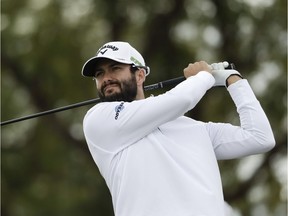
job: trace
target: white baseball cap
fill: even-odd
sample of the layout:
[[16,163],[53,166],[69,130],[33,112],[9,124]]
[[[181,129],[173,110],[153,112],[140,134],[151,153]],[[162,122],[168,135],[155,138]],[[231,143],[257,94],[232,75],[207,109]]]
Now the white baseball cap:
[[113,60],[122,63],[136,65],[134,66],[145,68],[146,73],[146,77],[150,72],[150,70],[148,66],[146,66],[145,62],[141,54],[127,42],[115,41],[111,42],[109,42],[103,45],[97,52],[95,56],[86,61],[82,69],[82,75],[85,76],[89,77],[94,76],[95,65],[96,65],[99,60],[105,58]]

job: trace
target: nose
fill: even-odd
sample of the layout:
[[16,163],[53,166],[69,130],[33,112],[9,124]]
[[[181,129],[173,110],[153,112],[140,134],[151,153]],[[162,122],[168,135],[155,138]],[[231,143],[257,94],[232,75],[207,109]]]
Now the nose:
[[112,79],[111,74],[109,72],[105,71],[103,74],[102,80],[102,84],[106,84],[106,83],[111,81]]

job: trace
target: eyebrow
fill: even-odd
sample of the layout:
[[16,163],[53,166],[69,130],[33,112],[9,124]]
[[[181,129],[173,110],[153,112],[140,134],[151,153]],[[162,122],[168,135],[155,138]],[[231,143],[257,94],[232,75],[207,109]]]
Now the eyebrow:
[[[113,67],[117,65],[124,65],[124,63],[116,62],[112,62],[114,63],[110,63],[108,66],[109,68]],[[96,71],[102,70],[101,66],[99,66],[95,68],[95,72]]]
[[111,67],[118,65],[125,65],[123,63],[115,62],[113,63],[112,63],[108,66]]

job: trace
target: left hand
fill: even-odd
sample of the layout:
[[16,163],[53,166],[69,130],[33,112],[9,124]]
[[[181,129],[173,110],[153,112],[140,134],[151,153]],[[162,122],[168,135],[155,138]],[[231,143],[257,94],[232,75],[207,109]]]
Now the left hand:
[[216,63],[211,64],[212,70],[212,74],[214,77],[215,78],[215,82],[214,86],[224,86],[228,87],[228,84],[232,84],[227,82],[229,77],[233,75],[237,75],[240,80],[242,77],[240,73],[234,69],[224,69],[227,68],[229,65],[229,63],[225,61],[224,62]]

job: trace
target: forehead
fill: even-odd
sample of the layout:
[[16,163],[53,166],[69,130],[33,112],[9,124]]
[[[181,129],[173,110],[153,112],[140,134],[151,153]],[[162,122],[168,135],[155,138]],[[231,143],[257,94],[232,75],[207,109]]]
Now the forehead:
[[118,65],[118,64],[121,65],[127,65],[110,59],[104,58],[100,58],[102,59],[97,59],[99,60],[95,63],[94,67],[97,68],[99,68],[107,66]]

